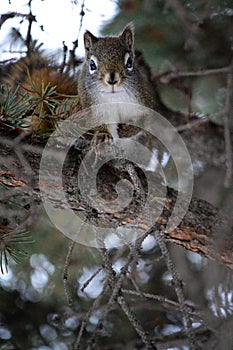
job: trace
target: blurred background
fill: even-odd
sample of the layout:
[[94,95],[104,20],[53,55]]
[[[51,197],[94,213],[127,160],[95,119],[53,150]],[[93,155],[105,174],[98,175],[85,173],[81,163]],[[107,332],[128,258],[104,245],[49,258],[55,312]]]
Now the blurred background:
[[[27,53],[26,39],[29,26],[34,46],[61,62],[65,46],[70,50],[74,50],[77,57],[81,59],[84,54],[82,39],[83,33],[87,28],[96,35],[118,34],[127,23],[133,21],[135,26],[135,45],[143,54],[150,67],[161,100],[168,111],[167,116],[180,132],[191,155],[195,175],[194,196],[207,201],[232,217],[232,174],[229,165],[232,161],[232,104],[232,83],[229,78],[229,68],[232,64],[233,30],[233,9],[231,0],[191,0],[118,0],[90,1],[66,0],[61,1],[45,0],[16,1],[1,0],[0,64],[18,59]],[[97,250],[76,244],[69,266],[68,288],[73,300],[73,305],[69,307],[63,284],[63,273],[67,251],[71,242],[53,227],[41,209],[36,208],[31,214],[33,223],[28,228],[32,241],[22,249],[28,253],[18,265],[8,254],[8,265],[2,264],[0,274],[0,350],[16,349],[63,350],[72,349],[83,319],[93,302],[104,290],[104,273],[101,269],[82,292],[83,285],[101,266],[101,256]],[[215,330],[214,339],[204,330],[201,338],[208,348],[232,350],[233,304],[233,282],[231,273],[226,267],[170,244],[170,255],[184,283],[185,296],[189,301],[189,307],[201,311],[200,319],[193,313],[193,327],[201,332],[206,324]],[[161,343],[159,349],[191,349],[182,337],[184,329],[180,312],[170,303],[152,302],[133,295],[130,300],[133,310],[147,331]],[[171,275],[161,257],[157,241],[149,235],[141,247],[142,251],[131,280],[140,290],[176,301]],[[138,340],[138,336],[123,313],[117,308],[111,312],[98,336],[98,342],[93,346],[97,349],[145,349]],[[87,341],[92,335],[103,311],[101,304],[94,308],[87,318],[81,349],[87,349]],[[127,260],[127,252],[123,250],[115,259],[113,267],[117,275]],[[2,223],[6,216],[6,203],[1,200],[0,214]],[[18,209],[11,203],[8,209],[12,212]],[[125,288],[133,288],[127,281]],[[22,215],[22,219],[28,215],[26,211]],[[33,14],[35,20],[29,22]]]

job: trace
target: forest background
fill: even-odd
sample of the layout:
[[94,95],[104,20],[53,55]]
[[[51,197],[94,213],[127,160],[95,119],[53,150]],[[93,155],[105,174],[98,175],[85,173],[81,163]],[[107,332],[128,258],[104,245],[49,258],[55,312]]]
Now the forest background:
[[[150,67],[154,85],[161,102],[161,112],[177,129],[184,141],[191,157],[194,173],[193,199],[186,219],[173,234],[167,236],[161,223],[136,243],[116,249],[97,249],[73,243],[53,226],[44,212],[35,183],[39,160],[38,148],[43,147],[45,140],[34,133],[25,138],[19,132],[27,109],[21,97],[16,97],[13,90],[9,90],[6,103],[1,84],[0,127],[1,136],[0,193],[0,240],[1,246],[0,299],[0,349],[37,349],[41,350],[58,349],[209,349],[232,349],[233,343],[232,213],[233,197],[232,107],[233,99],[232,22],[233,10],[231,1],[135,0],[113,1],[117,11],[110,21],[100,23],[101,34],[119,33],[126,24],[133,21],[135,26],[135,46],[141,51]],[[12,5],[11,13],[1,13],[1,28],[17,18],[18,24],[9,32],[10,58],[1,60],[0,79],[4,85],[5,67],[16,62],[15,58],[37,51],[49,56],[52,64],[65,68],[72,62],[75,73],[81,63],[81,56],[77,55],[84,19],[97,10],[86,6],[85,1],[72,3],[80,9],[77,21],[77,38],[68,49],[65,40],[61,37],[61,47],[55,52],[43,51],[40,40],[32,37],[32,27],[40,25],[39,30],[44,30],[42,23],[37,22],[37,14],[31,11],[34,0],[30,0],[26,12],[16,13]],[[26,25],[26,34],[20,31],[22,22]],[[169,178],[170,161],[165,166]],[[105,13],[101,4],[97,13]],[[41,1],[41,6],[46,5],[46,1]],[[39,102],[35,97],[32,103]]]

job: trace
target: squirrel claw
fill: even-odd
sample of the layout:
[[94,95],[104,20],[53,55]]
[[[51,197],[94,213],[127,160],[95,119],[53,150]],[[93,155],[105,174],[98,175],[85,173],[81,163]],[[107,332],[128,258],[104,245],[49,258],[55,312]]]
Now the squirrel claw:
[[113,140],[112,139],[111,135],[107,132],[103,132],[97,131],[93,136],[91,143],[91,147],[93,147],[95,151],[96,155],[101,155],[101,151],[99,147],[98,147],[101,143],[105,142],[109,142]]

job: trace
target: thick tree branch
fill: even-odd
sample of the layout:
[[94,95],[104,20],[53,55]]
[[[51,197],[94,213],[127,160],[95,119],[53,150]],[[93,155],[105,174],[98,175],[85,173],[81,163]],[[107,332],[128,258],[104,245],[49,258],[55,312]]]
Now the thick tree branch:
[[[170,189],[167,194],[166,209],[161,215],[155,224],[155,228],[163,233],[165,239],[169,242],[179,245],[188,250],[199,254],[208,259],[213,260],[226,266],[233,270],[233,261],[231,232],[224,236],[223,234],[228,224],[228,218],[223,219],[216,208],[205,201],[196,199],[192,199],[187,213],[178,228],[166,233],[166,224],[170,216],[177,193]],[[11,193],[10,191],[17,187],[18,192],[20,191],[22,196],[27,196],[31,193],[34,199],[34,205],[40,204],[40,195],[38,185],[38,171],[40,163],[40,158],[43,148],[23,143],[17,145],[15,150],[15,141],[6,140],[2,139],[1,162],[5,166],[1,166],[0,173],[0,184]],[[131,226],[135,226],[135,213],[130,211],[127,215],[119,213],[110,215],[102,213],[99,214],[99,219],[104,220],[109,220],[114,224],[118,225],[121,219],[123,219],[123,225]],[[85,205],[79,201],[76,195],[76,189],[74,185],[74,188],[69,188],[69,203],[71,208],[79,213],[85,211]],[[54,193],[54,197],[47,198],[56,207],[65,208],[66,204],[62,202],[60,198]],[[67,183],[73,183],[74,179],[70,172],[69,164],[67,164],[65,170]],[[145,223],[136,221],[139,226]],[[46,192],[42,195],[46,196]]]

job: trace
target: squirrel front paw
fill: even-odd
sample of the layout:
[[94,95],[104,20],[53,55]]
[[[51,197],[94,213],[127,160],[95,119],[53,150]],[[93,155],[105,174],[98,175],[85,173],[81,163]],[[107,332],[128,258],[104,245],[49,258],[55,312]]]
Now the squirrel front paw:
[[91,147],[93,147],[95,151],[96,155],[101,155],[101,151],[100,147],[98,147],[101,143],[105,142],[109,142],[113,140],[112,136],[111,135],[108,131],[106,127],[104,126],[102,126],[102,127],[95,131],[93,137],[91,141]]

